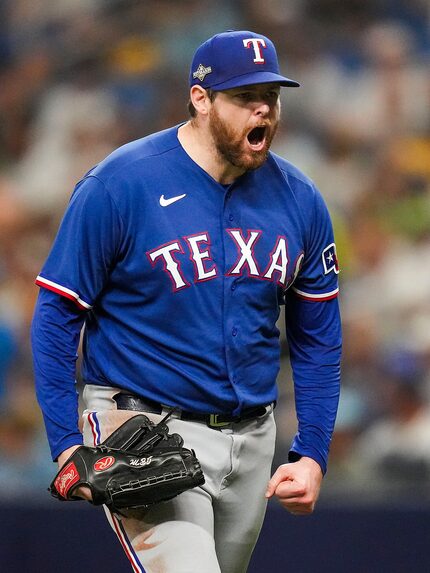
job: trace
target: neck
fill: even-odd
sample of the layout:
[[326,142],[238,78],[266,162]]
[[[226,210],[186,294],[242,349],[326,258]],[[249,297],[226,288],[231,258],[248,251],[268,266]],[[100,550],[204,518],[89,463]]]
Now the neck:
[[194,121],[189,121],[178,129],[178,138],[183,148],[190,158],[214,179],[223,185],[231,183],[246,171],[244,168],[240,168],[232,164],[222,157],[216,148],[212,135],[206,123]]

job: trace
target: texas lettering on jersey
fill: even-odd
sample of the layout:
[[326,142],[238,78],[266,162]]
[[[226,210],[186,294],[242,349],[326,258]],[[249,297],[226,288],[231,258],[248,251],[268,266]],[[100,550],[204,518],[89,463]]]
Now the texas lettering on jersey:
[[[253,278],[275,282],[285,289],[293,283],[299,272],[304,256],[302,252],[297,258],[292,275],[287,275],[289,262],[287,238],[283,236],[278,236],[272,250],[268,253],[264,269],[260,267],[255,255],[255,246],[263,232],[261,231],[247,229],[246,238],[242,229],[226,229],[227,234],[235,244],[238,255],[234,265],[226,272],[224,276],[240,276],[246,274]],[[181,256],[185,254],[184,243],[187,244],[190,257],[194,267],[194,283],[211,280],[219,276],[219,270],[211,255],[211,240],[208,232],[204,232],[186,237],[183,241],[177,240],[161,245],[147,252],[146,254],[152,266],[161,264],[172,284],[174,292],[190,286],[190,282],[185,275],[181,263]],[[333,243],[323,251],[324,268],[327,273],[326,260],[325,256],[329,247],[335,253],[335,247]]]
[[[289,261],[287,247],[287,239],[283,236],[278,237],[272,250],[268,255],[264,270],[261,270],[255,256],[255,246],[263,232],[259,230],[247,230],[245,237],[242,229],[226,229],[227,235],[235,244],[238,254],[236,262],[224,275],[229,276],[240,276],[246,273],[253,278],[277,282],[281,287],[286,288],[288,282],[287,273]],[[147,256],[152,266],[162,264],[165,271],[173,285],[173,292],[191,286],[184,274],[181,264],[180,257],[185,254],[183,243],[178,239],[147,252]],[[183,238],[187,245],[195,272],[194,283],[210,280],[219,276],[219,270],[212,258],[210,249],[211,241],[208,232],[204,232]],[[290,279],[292,283],[300,268],[296,263],[294,274]],[[298,259],[303,260],[302,255]]]

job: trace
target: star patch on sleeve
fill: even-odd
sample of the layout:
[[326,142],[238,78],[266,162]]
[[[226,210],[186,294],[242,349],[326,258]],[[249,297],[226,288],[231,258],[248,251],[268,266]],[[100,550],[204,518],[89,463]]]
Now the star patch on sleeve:
[[339,273],[339,268],[337,256],[335,243],[332,243],[323,250],[322,254],[322,258],[324,269],[324,274],[328,274],[333,271],[337,274]]

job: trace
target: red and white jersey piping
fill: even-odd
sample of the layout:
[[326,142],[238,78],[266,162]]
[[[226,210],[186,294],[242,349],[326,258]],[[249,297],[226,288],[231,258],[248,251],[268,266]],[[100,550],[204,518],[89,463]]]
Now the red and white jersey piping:
[[43,287],[67,298],[74,301],[81,309],[86,310],[91,310],[92,306],[80,298],[80,296],[75,292],[61,285],[43,277],[38,275],[35,281],[35,284],[41,287]]
[[318,302],[321,301],[325,301],[333,299],[337,297],[339,292],[339,287],[329,292],[325,293],[317,293],[313,294],[302,291],[298,289],[293,286],[292,289],[296,295],[305,300]]

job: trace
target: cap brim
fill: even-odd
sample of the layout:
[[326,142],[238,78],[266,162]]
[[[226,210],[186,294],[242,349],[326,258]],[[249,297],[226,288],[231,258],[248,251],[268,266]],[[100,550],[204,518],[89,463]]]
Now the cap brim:
[[213,91],[220,91],[230,89],[237,87],[259,84],[270,83],[276,83],[283,87],[298,87],[301,85],[296,81],[272,72],[262,71],[235,77],[229,80],[209,86]]

